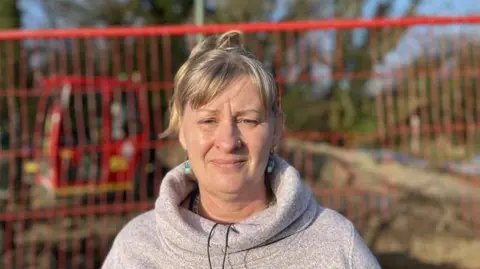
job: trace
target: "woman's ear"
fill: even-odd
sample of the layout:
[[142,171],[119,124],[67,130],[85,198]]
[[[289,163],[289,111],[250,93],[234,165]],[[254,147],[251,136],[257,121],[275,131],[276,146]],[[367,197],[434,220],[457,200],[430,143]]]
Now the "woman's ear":
[[179,141],[182,147],[186,152],[187,148],[185,137],[185,134],[183,130],[182,123],[183,122],[179,122],[179,127],[178,131],[179,129],[178,135]]
[[283,112],[279,111],[275,116],[275,121],[273,137],[273,147],[275,148],[279,146],[283,134],[284,126],[284,116]]

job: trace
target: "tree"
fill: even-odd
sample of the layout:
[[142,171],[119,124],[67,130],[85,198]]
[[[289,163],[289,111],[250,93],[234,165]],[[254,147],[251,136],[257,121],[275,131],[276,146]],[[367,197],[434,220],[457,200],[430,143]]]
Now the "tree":
[[130,25],[147,25],[170,24],[181,23],[191,12],[193,5],[193,0],[181,0],[177,1],[169,0],[129,0],[125,1],[109,0],[104,1],[88,0],[84,1],[68,0],[42,0],[43,4],[48,15],[51,19],[51,23],[53,27],[62,26],[62,23],[78,27],[85,26],[107,26]]
[[247,22],[249,23],[268,20],[271,13],[276,0],[254,1],[230,0],[219,0],[221,1],[216,1],[215,6],[210,12],[207,12],[206,19],[206,23],[214,23],[218,24],[227,23],[238,23]]
[[[10,88],[15,87],[19,85],[19,63],[19,57],[22,46],[20,42],[12,41],[4,41],[0,43],[0,91]],[[5,29],[18,29],[21,25],[21,12],[18,7],[18,1],[14,0],[6,0],[4,1],[0,1],[0,30]],[[17,100],[13,98],[7,98],[3,92],[0,98],[0,139],[4,141],[2,147],[9,146],[7,130],[9,121],[14,121],[17,113],[15,104]]]
[[19,1],[13,0],[5,0],[0,2],[0,29],[15,29],[20,27],[21,17],[20,19],[20,14],[21,14],[19,9],[17,6],[17,2]]
[[[167,24],[178,24],[187,20],[193,7],[193,0],[130,0],[124,1],[112,0],[104,1],[88,0],[84,1],[68,0],[42,0],[47,14],[51,21],[51,26],[55,28],[67,26],[72,27],[124,26],[160,25]],[[160,38],[135,38],[107,39],[99,37],[93,42],[88,52],[92,55],[91,60],[96,61],[94,74],[100,72],[100,69],[105,69],[105,63],[100,63],[101,56],[116,54],[120,54],[120,61],[123,62],[127,59],[132,62],[132,69],[140,70],[139,57],[145,58],[145,66],[150,66],[148,61],[155,61],[161,64],[163,59],[153,59],[148,53],[155,45],[160,57],[163,57],[162,53],[168,45],[172,62],[171,68],[175,69],[185,59],[187,52],[184,38],[168,37],[168,41]],[[154,78],[150,77],[151,72],[145,70],[143,78],[150,80],[163,79],[159,77]],[[115,75],[113,71],[118,66],[112,66],[112,61],[109,61],[107,71]],[[86,44],[79,44],[81,56],[86,52]],[[160,67],[160,75],[164,75],[164,67]],[[133,70],[115,70],[119,72],[130,72]],[[143,51],[142,55],[136,55],[138,51]]]
[[[387,53],[395,47],[404,35],[406,28],[373,28],[371,29],[328,29],[321,31],[311,31],[298,34],[286,53],[286,61],[297,58],[298,51],[302,44],[307,44],[308,49],[316,52],[311,53],[313,59],[299,63],[292,61],[285,67],[278,71],[288,80],[285,86],[286,94],[284,100],[285,108],[293,111],[287,111],[287,127],[293,131],[302,130],[332,132],[354,132],[373,133],[377,129],[376,122],[375,100],[368,97],[367,93],[369,80],[374,77],[377,64],[381,62]],[[329,14],[337,18],[354,17],[361,17],[365,1],[359,0],[357,1],[336,1]],[[373,13],[372,17],[387,17],[393,6],[393,1],[378,4]],[[288,114],[294,114],[298,106],[312,112],[307,114],[303,120],[296,118],[288,119]],[[411,16],[415,14],[415,9],[420,1],[414,1],[403,16]],[[305,75],[313,79],[308,82],[299,83],[300,77]],[[302,98],[298,97],[299,93],[295,93],[299,88],[308,90],[302,90]],[[307,3],[305,10],[310,10],[313,3]],[[306,109],[309,107],[322,107],[325,109]],[[312,44],[311,40],[317,40],[316,47]],[[321,76],[315,80],[316,74]],[[357,75],[362,74],[363,78]]]

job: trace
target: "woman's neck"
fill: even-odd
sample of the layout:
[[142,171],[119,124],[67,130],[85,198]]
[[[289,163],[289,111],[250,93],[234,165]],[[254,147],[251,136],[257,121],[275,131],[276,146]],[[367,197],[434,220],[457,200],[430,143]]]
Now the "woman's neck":
[[240,222],[257,213],[265,209],[270,203],[268,194],[264,185],[261,186],[264,188],[258,188],[253,192],[249,192],[245,195],[226,195],[222,197],[219,195],[211,195],[208,191],[200,189],[199,195],[198,214],[206,218],[219,223],[227,224]]

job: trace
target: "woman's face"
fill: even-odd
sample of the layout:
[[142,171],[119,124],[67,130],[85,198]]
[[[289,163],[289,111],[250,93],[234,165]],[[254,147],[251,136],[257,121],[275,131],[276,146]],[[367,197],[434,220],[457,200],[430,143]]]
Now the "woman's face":
[[180,141],[187,153],[194,174],[202,188],[210,192],[232,194],[244,192],[263,184],[265,168],[272,148],[278,143],[281,135],[280,131],[282,119],[270,112],[267,118],[258,90],[247,76],[235,80],[219,97],[196,110],[187,105],[184,112],[180,126]]

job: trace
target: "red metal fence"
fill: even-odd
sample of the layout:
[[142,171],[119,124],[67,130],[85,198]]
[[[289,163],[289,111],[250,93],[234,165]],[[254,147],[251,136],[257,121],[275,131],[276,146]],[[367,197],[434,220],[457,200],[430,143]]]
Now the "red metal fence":
[[[478,152],[480,113],[479,97],[480,35],[480,17],[463,18],[417,18],[358,20],[340,20],[227,25],[92,29],[68,29],[33,31],[0,31],[0,227],[0,250],[3,268],[98,268],[116,232],[131,217],[152,207],[162,176],[168,166],[181,160],[174,148],[156,137],[166,126],[168,98],[171,94],[173,74],[186,58],[198,33],[211,34],[238,28],[246,33],[246,43],[274,73],[282,93],[282,105],[287,113],[287,137],[294,137],[306,140],[337,145],[349,152],[371,152],[384,159],[393,159],[404,164],[441,169],[459,174],[475,187],[479,181],[475,164],[465,164]],[[100,194],[95,187],[84,187],[83,193],[74,195],[79,186],[54,193],[39,187],[27,173],[29,165],[41,170],[41,164],[28,163],[33,160],[40,162],[47,141],[46,118],[55,121],[49,108],[50,99],[62,101],[62,86],[50,91],[47,81],[66,76],[81,77],[89,82],[83,97],[73,94],[62,122],[60,139],[64,139],[56,149],[62,164],[77,150],[86,154],[91,170],[82,166],[73,172],[59,163],[59,181],[87,173],[81,180],[99,183],[99,168],[121,167],[124,163],[113,155],[101,155],[111,152],[116,144],[93,142],[100,133],[113,138],[114,120],[97,124],[93,119],[117,110],[126,112],[125,117],[141,125],[143,135],[138,149],[141,153],[135,166],[143,168],[134,171],[135,183],[124,191],[106,186]],[[325,161],[320,153],[314,149],[284,146],[281,154],[293,162],[325,203],[358,220],[359,227],[365,219],[363,213],[388,215],[389,209],[385,202],[395,198],[395,190],[385,181],[371,190],[355,186],[358,176],[349,163],[340,159],[335,161],[332,186],[315,187],[324,172],[319,168]],[[127,94],[132,89],[116,90],[117,86],[106,86],[95,80],[97,78],[134,81],[145,97],[127,97],[124,111],[103,97],[106,88]],[[478,201],[466,194],[461,196],[461,203],[465,205],[465,215],[477,226]],[[361,206],[344,197],[363,199]],[[118,94],[120,107],[125,98]],[[140,114],[141,106],[146,107],[145,112]],[[129,121],[127,132],[133,127]]]

